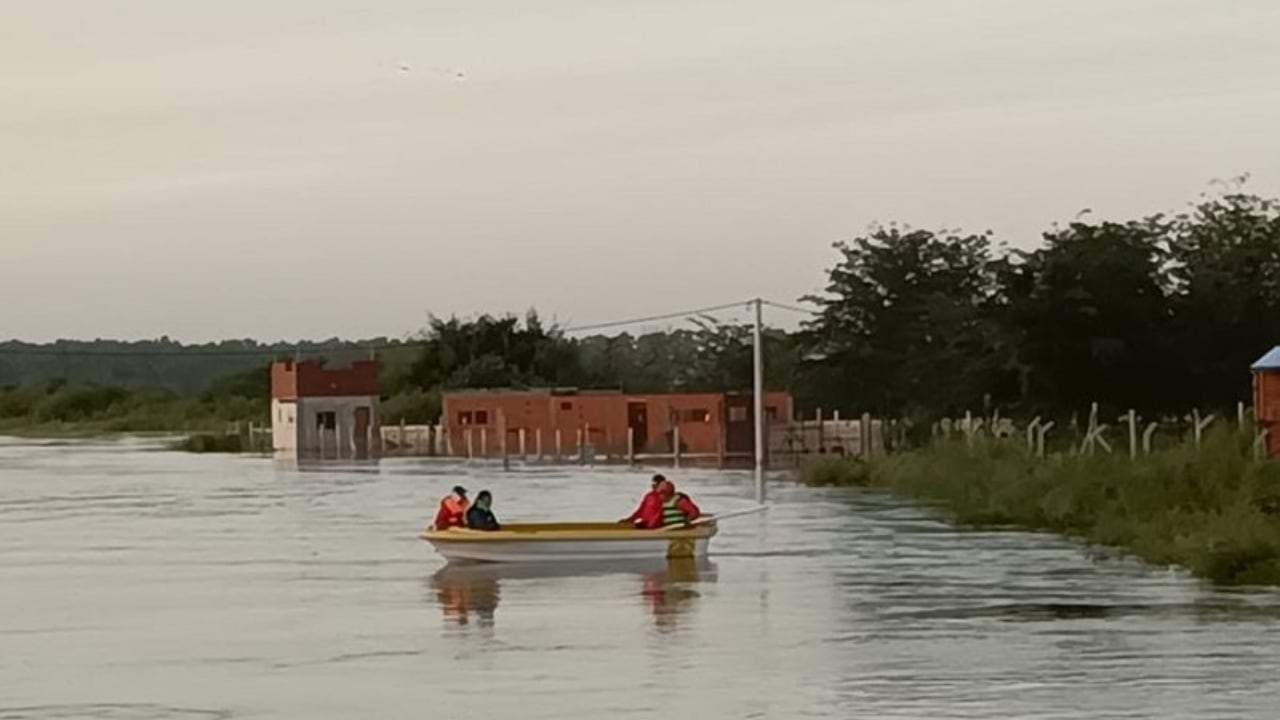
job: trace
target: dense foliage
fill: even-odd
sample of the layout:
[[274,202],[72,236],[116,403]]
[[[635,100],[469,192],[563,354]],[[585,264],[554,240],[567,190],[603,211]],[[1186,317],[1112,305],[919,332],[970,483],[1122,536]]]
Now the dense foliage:
[[833,398],[837,407],[894,415],[931,415],[996,409],[1027,414],[1071,414],[1102,401],[1107,413],[1131,407],[1153,414],[1225,409],[1249,398],[1249,364],[1280,341],[1280,209],[1276,202],[1233,191],[1200,200],[1188,213],[1124,222],[1074,222],[1046,233],[1040,246],[1031,251],[1004,251],[985,236],[881,228],[837,247],[842,259],[830,272],[826,293],[813,299],[822,312],[797,339],[805,352],[818,358],[803,366],[799,381],[807,396]]

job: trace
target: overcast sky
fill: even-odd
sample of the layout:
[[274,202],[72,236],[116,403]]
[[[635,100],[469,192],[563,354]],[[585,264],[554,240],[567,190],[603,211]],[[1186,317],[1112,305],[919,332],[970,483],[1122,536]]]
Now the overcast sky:
[[642,3],[616,0],[274,0],[40,0],[0,3],[0,336],[44,340],[60,337],[288,339],[405,334],[436,314],[538,310],[570,323],[589,323],[763,296],[785,302],[818,288],[835,255],[830,245],[879,221],[993,231],[1012,245],[1029,246],[1048,225],[1087,207],[1104,218],[1181,208],[1217,179],[1252,171],[1252,190],[1280,196],[1280,2],[1272,0],[656,0]]

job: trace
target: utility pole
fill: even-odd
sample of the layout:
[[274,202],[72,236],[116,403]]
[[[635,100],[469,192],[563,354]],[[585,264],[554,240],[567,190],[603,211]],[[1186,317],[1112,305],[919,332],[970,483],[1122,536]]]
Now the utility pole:
[[754,474],[757,503],[763,503],[766,497],[764,473],[765,442],[764,437],[763,386],[762,316],[762,299],[756,298],[753,302],[755,311],[753,333],[753,376],[754,432]]

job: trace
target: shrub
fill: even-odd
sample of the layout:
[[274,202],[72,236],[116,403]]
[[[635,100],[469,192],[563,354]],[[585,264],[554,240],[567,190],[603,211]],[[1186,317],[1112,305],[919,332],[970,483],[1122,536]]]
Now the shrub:
[[191,435],[175,444],[174,449],[195,453],[238,453],[243,451],[243,441],[240,435],[203,433]]

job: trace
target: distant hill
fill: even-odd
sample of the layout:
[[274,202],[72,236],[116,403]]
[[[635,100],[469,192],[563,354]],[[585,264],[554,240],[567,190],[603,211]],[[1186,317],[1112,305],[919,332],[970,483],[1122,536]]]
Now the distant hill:
[[185,395],[195,395],[206,391],[217,380],[263,367],[273,360],[286,358],[325,359],[336,364],[367,358],[374,352],[384,360],[402,360],[416,352],[419,345],[411,341],[377,338],[349,341],[336,339],[298,343],[262,343],[251,340],[230,340],[189,346],[162,337],[156,340],[126,342],[109,340],[80,341],[64,340],[46,344],[35,344],[16,341],[0,342],[0,387],[30,385],[61,381],[71,384],[96,384],[134,388],[162,388]]

